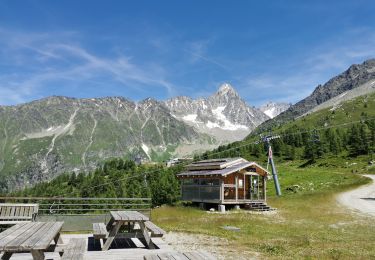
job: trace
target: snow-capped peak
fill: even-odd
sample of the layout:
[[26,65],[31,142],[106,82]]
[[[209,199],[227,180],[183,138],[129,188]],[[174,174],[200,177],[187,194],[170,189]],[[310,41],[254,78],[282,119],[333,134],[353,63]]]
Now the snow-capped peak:
[[167,100],[164,104],[171,112],[177,120],[181,120],[203,133],[214,136],[217,140],[224,141],[237,141],[243,138],[258,125],[270,118],[259,110],[250,106],[244,101],[230,84],[225,83],[220,86],[218,90],[210,96],[206,98],[193,99],[185,97],[178,97]]

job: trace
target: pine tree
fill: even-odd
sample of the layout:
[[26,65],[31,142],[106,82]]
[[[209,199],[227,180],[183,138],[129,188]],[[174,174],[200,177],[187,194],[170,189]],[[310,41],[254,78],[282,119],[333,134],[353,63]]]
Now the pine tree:
[[326,139],[328,143],[328,150],[332,153],[336,155],[338,155],[341,151],[341,149],[339,137],[336,131],[332,129],[328,129],[325,134],[326,135]]
[[370,147],[369,132],[368,128],[366,124],[361,124],[359,125],[353,125],[349,133],[349,140],[350,154],[351,156],[355,156],[367,154],[370,152]]
[[366,124],[361,124],[360,129],[360,136],[361,140],[360,145],[360,154],[369,154],[370,150],[370,143],[369,134],[369,130]]
[[350,154],[351,156],[355,156],[360,155],[361,147],[361,142],[360,131],[357,125],[353,125],[350,130],[349,133],[348,142]]

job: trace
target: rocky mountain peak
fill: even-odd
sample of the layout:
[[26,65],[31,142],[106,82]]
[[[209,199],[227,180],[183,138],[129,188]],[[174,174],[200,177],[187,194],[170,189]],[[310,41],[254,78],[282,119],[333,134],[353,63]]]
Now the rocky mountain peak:
[[212,104],[213,107],[223,106],[227,106],[230,103],[234,102],[238,102],[242,103],[243,102],[240,97],[238,93],[236,91],[230,84],[226,83],[223,83],[219,88],[217,92],[212,95],[209,99]]
[[220,102],[227,102],[231,100],[237,100],[241,99],[239,95],[235,89],[229,84],[227,83],[225,83],[221,85],[216,93],[211,96],[212,99],[215,99]]
[[228,83],[225,83],[221,85],[218,90],[217,94],[222,95],[237,95],[238,97],[238,94],[234,88]]
[[151,98],[147,98],[141,101],[137,104],[138,108],[140,108],[144,112],[148,111],[165,110],[167,109],[163,103],[155,99]]
[[[248,133],[258,125],[269,118],[262,112],[255,108],[250,106],[244,101],[230,84],[225,83],[220,86],[218,90],[208,98],[192,99],[184,97],[179,97],[167,100],[165,104],[176,118],[183,121],[196,128],[197,130],[206,134],[214,135],[219,140],[228,140],[228,137],[231,141],[240,140],[247,133]],[[223,134],[227,136],[223,139]]]

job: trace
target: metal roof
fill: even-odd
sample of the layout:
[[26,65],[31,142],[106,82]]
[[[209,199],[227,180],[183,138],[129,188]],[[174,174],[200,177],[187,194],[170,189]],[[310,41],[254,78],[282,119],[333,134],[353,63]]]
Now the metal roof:
[[186,165],[186,170],[192,171],[201,170],[218,170],[226,168],[235,164],[237,164],[243,162],[249,162],[242,158],[227,158],[225,159],[216,159],[206,160],[195,162],[192,163],[187,166]]
[[[213,161],[208,160],[194,163],[195,165],[191,164],[187,166],[187,169],[188,170],[176,175],[179,177],[198,176],[208,176],[213,175],[226,176],[241,170],[249,168],[252,166],[254,166],[260,169],[264,172],[264,175],[268,175],[270,173],[268,171],[256,163],[254,162],[250,162],[242,158],[231,158],[229,159],[225,159],[217,160],[215,166],[219,168],[212,169],[212,165]],[[200,168],[194,169],[196,164],[201,166],[209,164],[207,168],[203,169],[198,169]],[[224,169],[219,167],[224,163],[228,165]]]

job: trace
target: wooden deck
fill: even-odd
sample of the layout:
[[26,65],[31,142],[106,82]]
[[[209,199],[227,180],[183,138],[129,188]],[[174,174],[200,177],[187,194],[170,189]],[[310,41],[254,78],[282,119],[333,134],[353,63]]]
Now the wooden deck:
[[[101,244],[94,240],[92,234],[63,234],[62,237],[64,244],[67,244],[71,238],[84,238],[87,244],[86,251],[84,254],[84,260],[120,260],[124,259],[131,260],[143,260],[145,255],[155,254],[170,253],[175,253],[176,251],[170,246],[160,238],[152,238],[152,240],[159,249],[147,249],[139,240],[135,238],[129,239],[116,239],[113,246],[107,251],[101,251],[100,248]],[[10,260],[32,260],[32,257],[30,253],[14,253]],[[53,260],[57,260],[62,259],[57,252],[46,252],[46,259]]]

